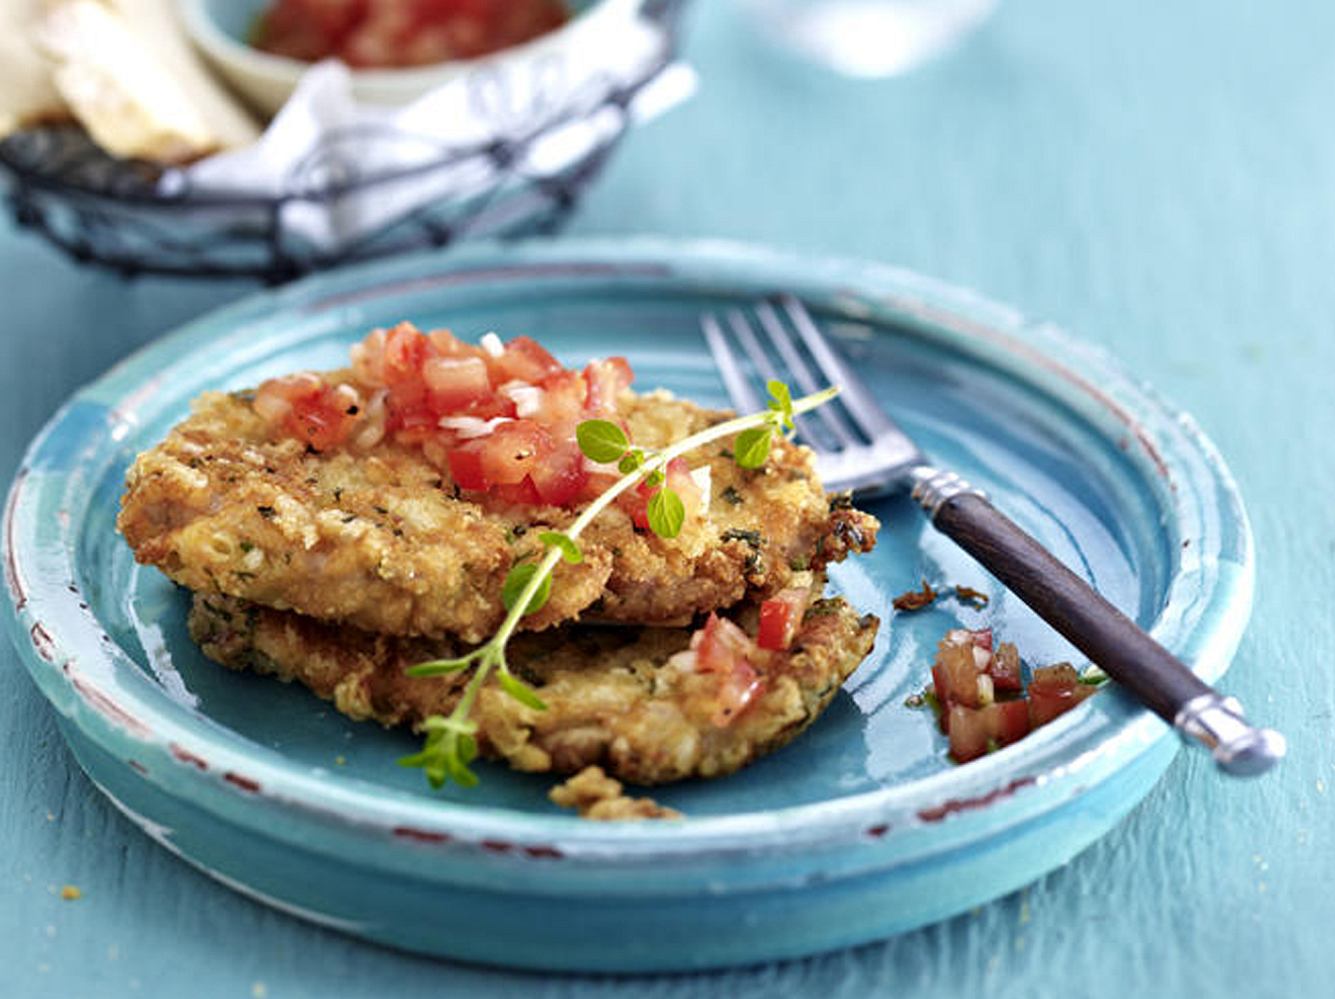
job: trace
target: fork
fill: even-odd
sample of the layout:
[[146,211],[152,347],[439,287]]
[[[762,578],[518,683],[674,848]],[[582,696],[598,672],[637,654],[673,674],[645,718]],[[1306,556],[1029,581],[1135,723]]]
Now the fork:
[[821,390],[828,383],[842,387],[835,401],[796,418],[797,435],[817,453],[817,465],[827,489],[871,495],[908,490],[935,528],[953,540],[1100,668],[1187,739],[1208,748],[1220,770],[1237,777],[1262,774],[1286,754],[1286,742],[1278,731],[1250,726],[1237,699],[1219,694],[997,508],[983,492],[952,471],[937,468],[885,411],[823,334],[806,308],[795,296],[784,294],[755,303],[748,311],[736,308],[701,316],[701,327],[733,405],[748,413],[765,407],[745,368],[745,360],[765,380],[780,378],[783,370],[804,395]]

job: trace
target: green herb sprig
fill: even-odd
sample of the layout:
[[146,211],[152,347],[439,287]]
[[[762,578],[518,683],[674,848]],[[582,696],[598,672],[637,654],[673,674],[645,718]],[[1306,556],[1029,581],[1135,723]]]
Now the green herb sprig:
[[431,785],[438,788],[450,779],[462,786],[475,786],[479,780],[469,765],[477,756],[477,723],[468,718],[483,684],[494,671],[500,687],[518,702],[538,711],[547,707],[536,692],[511,672],[506,659],[507,645],[524,617],[541,609],[550,598],[553,570],[560,560],[576,565],[584,559],[576,539],[595,519],[623,493],[643,482],[655,490],[647,505],[648,528],[661,537],[674,539],[684,527],[686,509],[680,496],[666,484],[665,469],[672,460],[719,438],[737,435],[734,452],[737,465],[751,470],[762,467],[769,455],[773,437],[794,430],[793,416],[814,409],[837,396],[839,389],[834,386],[794,401],[786,384],[773,379],[767,383],[770,397],[766,410],[719,423],[660,450],[649,451],[633,446],[622,427],[608,420],[594,419],[579,423],[575,436],[582,453],[597,464],[615,465],[622,476],[591,502],[563,532],[548,529],[537,536],[546,549],[540,561],[520,563],[511,569],[502,586],[502,599],[508,613],[490,640],[462,657],[421,662],[405,671],[412,677],[440,676],[474,669],[463,695],[449,716],[431,715],[420,725],[426,739],[420,752],[399,759],[401,766],[422,768]]

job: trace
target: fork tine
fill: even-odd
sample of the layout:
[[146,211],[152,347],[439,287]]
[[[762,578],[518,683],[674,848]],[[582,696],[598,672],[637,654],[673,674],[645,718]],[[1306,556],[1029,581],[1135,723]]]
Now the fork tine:
[[874,439],[880,434],[890,432],[901,433],[883,412],[859,378],[831,347],[800,300],[790,294],[779,295],[778,300],[823,374],[842,388],[841,397],[849,413],[869,439]]
[[[742,347],[744,351],[764,380],[783,380],[773,362],[771,354],[762,346],[751,323],[740,308],[731,308],[727,313],[729,324]],[[813,427],[807,415],[794,417],[794,422],[798,435],[813,447],[819,449],[823,435],[812,435]],[[764,403],[760,403],[754,408],[759,409],[764,407]]]
[[736,356],[727,343],[727,339],[716,317],[710,312],[701,317],[702,331],[724,382],[725,388],[734,405],[743,411],[751,412],[761,409],[763,405],[748,379],[741,369]]
[[[770,301],[763,301],[756,306],[757,316],[771,343],[778,352],[797,383],[803,394],[813,394],[827,386],[818,383],[809,366],[798,350],[794,341],[785,329]],[[815,414],[834,437],[839,445],[846,447],[862,443],[835,407],[827,405],[816,410]]]

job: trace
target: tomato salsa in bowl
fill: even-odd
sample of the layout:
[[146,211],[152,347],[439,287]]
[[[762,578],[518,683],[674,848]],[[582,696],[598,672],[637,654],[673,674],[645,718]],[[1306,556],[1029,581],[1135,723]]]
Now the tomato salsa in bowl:
[[501,60],[539,58],[583,47],[591,36],[632,22],[641,0],[179,0],[184,29],[220,76],[259,112],[276,115],[313,61],[338,57],[353,69],[353,93],[363,102],[392,105],[407,103],[464,71]]
[[483,56],[531,40],[563,25],[570,17],[565,0],[273,0],[254,22],[249,40],[256,49],[311,63],[332,56],[355,68],[401,68]]

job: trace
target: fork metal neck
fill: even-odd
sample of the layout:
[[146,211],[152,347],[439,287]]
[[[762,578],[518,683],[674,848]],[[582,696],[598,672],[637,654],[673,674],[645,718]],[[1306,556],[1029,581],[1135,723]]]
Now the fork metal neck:
[[911,486],[911,496],[927,513],[930,518],[934,519],[943,504],[955,496],[966,494],[971,494],[986,498],[986,494],[956,473],[921,464],[910,469],[908,475]]

